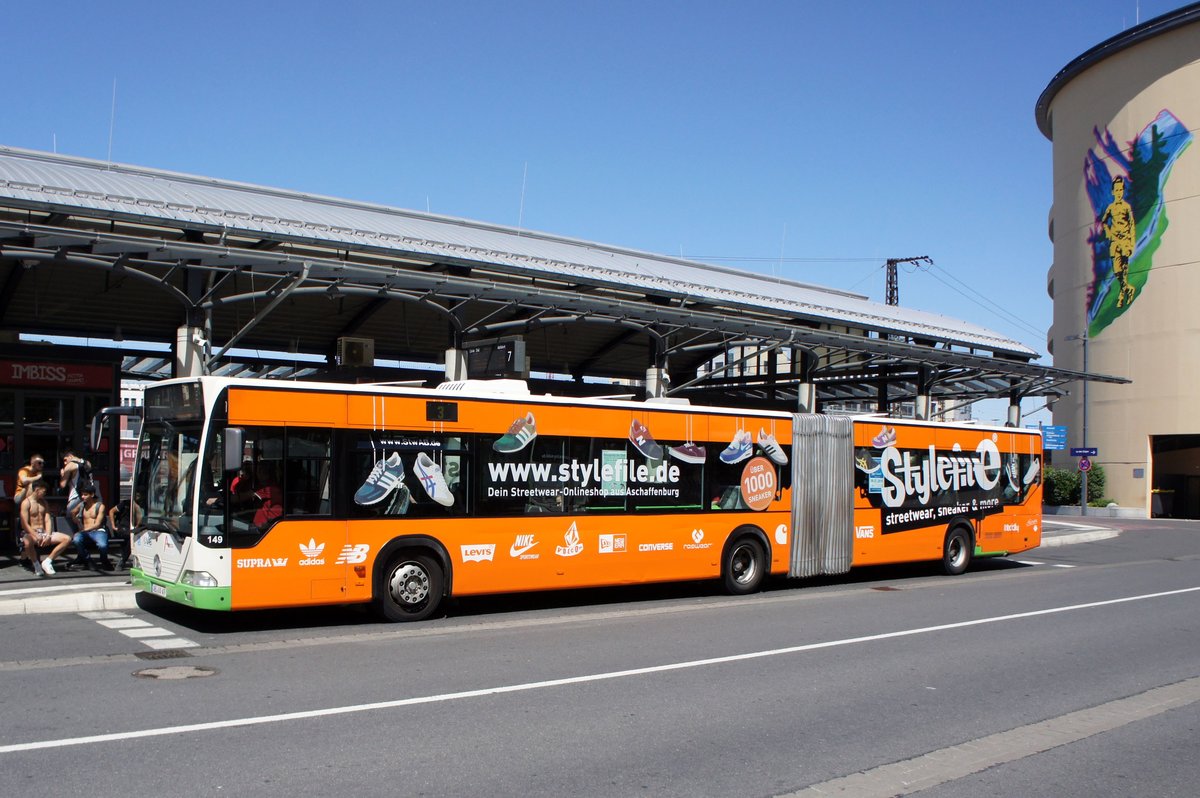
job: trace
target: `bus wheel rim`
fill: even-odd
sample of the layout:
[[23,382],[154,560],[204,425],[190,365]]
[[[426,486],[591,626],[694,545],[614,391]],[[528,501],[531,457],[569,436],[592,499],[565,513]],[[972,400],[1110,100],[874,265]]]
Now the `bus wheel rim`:
[[757,572],[757,564],[752,548],[746,544],[737,548],[732,557],[731,568],[734,580],[739,584],[747,584],[753,581]]
[[394,598],[403,605],[418,605],[427,599],[430,594],[430,579],[428,574],[419,564],[412,562],[406,562],[399,566],[393,573],[390,583],[390,591]]
[[962,564],[966,553],[966,546],[961,536],[955,536],[952,540],[950,546],[950,558],[953,565],[957,567]]

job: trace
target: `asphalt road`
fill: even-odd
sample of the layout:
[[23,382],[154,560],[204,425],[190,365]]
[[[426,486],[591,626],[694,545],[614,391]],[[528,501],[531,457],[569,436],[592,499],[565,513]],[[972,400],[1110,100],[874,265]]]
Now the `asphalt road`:
[[0,722],[0,795],[535,795],[776,796],[780,795],[1075,796],[1195,796],[1200,779],[1196,745],[1200,712],[1200,524],[1163,521],[1119,522],[1120,536],[1047,547],[1010,559],[979,562],[961,577],[941,577],[930,567],[866,569],[842,579],[779,582],[760,595],[730,599],[708,584],[456,602],[447,617],[416,625],[387,626],[352,608],[203,616],[148,599],[127,610],[0,616],[0,675],[7,687]]

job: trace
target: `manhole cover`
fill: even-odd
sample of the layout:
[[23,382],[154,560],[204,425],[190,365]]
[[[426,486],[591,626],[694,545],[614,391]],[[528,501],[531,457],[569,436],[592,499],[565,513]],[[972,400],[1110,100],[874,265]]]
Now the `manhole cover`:
[[133,673],[134,677],[164,680],[178,680],[211,676],[217,673],[217,669],[203,666],[181,666],[177,665],[142,669]]

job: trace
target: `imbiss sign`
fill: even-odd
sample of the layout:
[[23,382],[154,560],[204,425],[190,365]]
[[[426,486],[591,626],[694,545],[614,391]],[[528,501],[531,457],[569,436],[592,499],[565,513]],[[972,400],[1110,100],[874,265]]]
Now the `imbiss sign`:
[[89,388],[110,390],[113,384],[113,367],[108,365],[25,361],[0,360],[0,384],[32,388],[71,388],[80,389]]

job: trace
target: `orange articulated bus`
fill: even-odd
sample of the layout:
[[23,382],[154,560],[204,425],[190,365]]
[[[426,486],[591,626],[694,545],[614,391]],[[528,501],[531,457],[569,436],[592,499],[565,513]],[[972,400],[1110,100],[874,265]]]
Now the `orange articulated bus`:
[[1005,555],[1040,545],[1042,440],[1038,431],[696,406],[668,401],[643,402],[534,396],[518,381],[470,381],[428,389],[201,377],[147,387],[134,478],[133,583],[142,590],[197,608],[231,610],[370,602],[388,620],[421,620],[435,613],[447,597],[717,578],[731,594],[753,593],[768,575],[796,577],[843,573],[853,566],[941,559],[948,573],[961,573],[973,557]]

